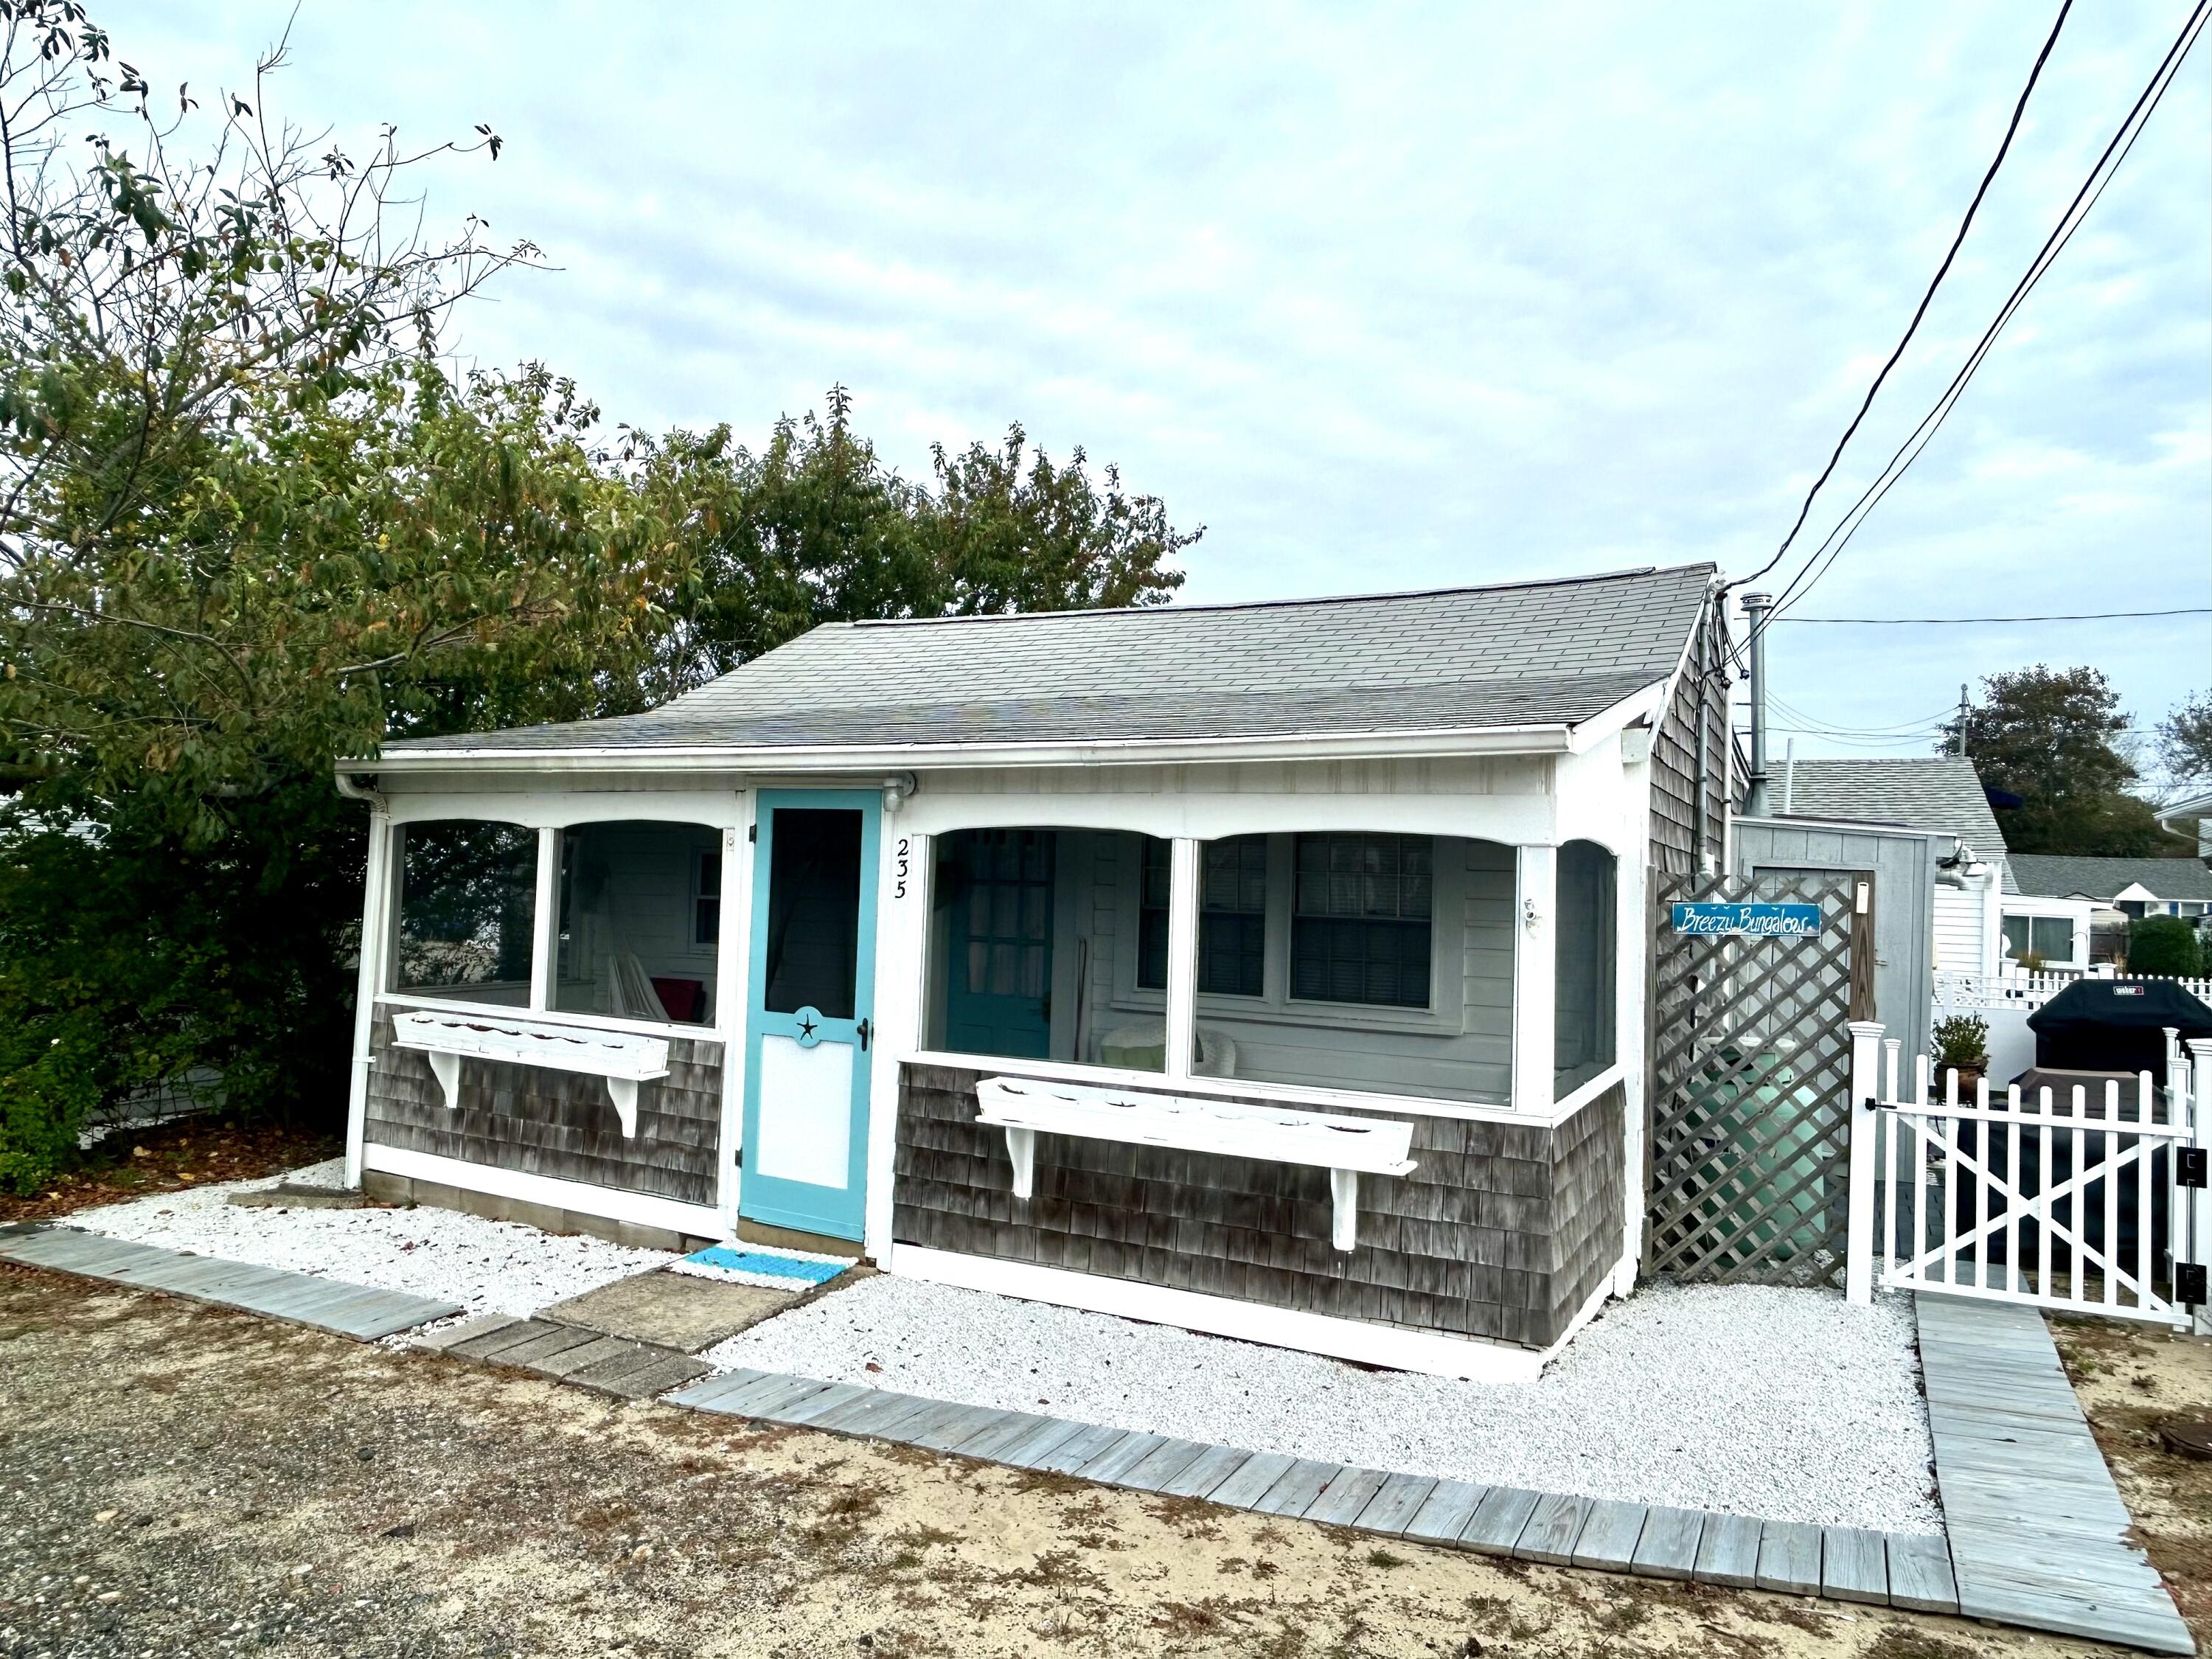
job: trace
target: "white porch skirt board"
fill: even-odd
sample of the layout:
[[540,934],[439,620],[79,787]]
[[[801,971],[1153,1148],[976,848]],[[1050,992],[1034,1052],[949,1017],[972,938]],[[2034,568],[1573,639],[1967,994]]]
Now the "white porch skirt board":
[[1425,1374],[1495,1383],[1533,1382],[1547,1363],[1593,1317],[1612,1291],[1612,1274],[1577,1313],[1559,1341],[1541,1351],[1267,1306],[1260,1304],[1070,1271],[895,1243],[885,1270],[921,1280],[1074,1308]]
[[724,1239],[728,1232],[720,1210],[652,1195],[568,1181],[370,1143],[363,1147],[364,1167],[368,1171],[434,1182],[474,1192],[714,1239]]

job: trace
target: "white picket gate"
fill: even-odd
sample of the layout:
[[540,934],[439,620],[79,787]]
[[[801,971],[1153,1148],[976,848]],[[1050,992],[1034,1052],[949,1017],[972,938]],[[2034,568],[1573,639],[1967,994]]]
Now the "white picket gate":
[[2128,1086],[2108,1081],[2099,1100],[2077,1085],[2063,1099],[2045,1087],[2027,1100],[2015,1085],[1994,1102],[1985,1079],[1962,1101],[1955,1072],[1946,1073],[1942,1098],[1934,1098],[1927,1056],[1917,1056],[1910,1097],[1900,1091],[1899,1043],[1881,1043],[1880,1025],[1855,1023],[1850,1238],[1846,1291],[1863,1303],[1877,1285],[2208,1329],[2201,1291],[2181,1301],[2179,1268],[2212,1261],[2212,1196],[2202,1189],[2203,1166],[2212,1143],[2212,1114],[2203,1097],[2212,1079],[2212,1041],[2168,1042],[2167,1084],[2160,1088],[2143,1072]]

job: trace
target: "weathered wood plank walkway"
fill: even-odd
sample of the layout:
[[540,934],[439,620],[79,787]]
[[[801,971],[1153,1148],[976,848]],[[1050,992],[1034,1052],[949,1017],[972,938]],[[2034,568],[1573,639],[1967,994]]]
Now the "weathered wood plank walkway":
[[0,1259],[167,1293],[262,1315],[365,1340],[372,1340],[465,1311],[457,1304],[287,1271],[243,1264],[111,1238],[73,1228],[48,1227],[0,1231]]
[[[2124,1537],[2130,1523],[2039,1315],[2031,1310],[1929,1297],[1918,1298],[1921,1347],[1939,1484],[1950,1536],[1881,1533],[1534,1492],[1346,1466],[788,1375],[743,1370],[708,1375],[690,1355],[549,1322],[491,1317],[436,1334],[422,1345],[635,1399],[659,1395],[674,1406],[908,1444],[1019,1468],[1055,1470],[1112,1485],[1490,1553],[1735,1587],[1756,1587],[1970,1617],[2177,1654],[2197,1651],[2154,1569]],[[463,1311],[455,1304],[115,1240],[65,1227],[0,1227],[0,1259],[173,1293],[370,1340]]]
[[2172,1653],[2194,1653],[2195,1645],[2155,1568],[2124,1536],[2132,1523],[2064,1373],[2042,1316],[2033,1309],[1930,1295],[1917,1297],[1920,1346],[1939,1487],[1948,1528],[1958,1606],[1968,1616]]
[[1772,1589],[1956,1614],[1945,1541],[1940,1535],[1887,1534],[1489,1486],[1178,1440],[1139,1431],[981,1407],[958,1407],[915,1396],[775,1373],[740,1370],[716,1374],[666,1398],[667,1403],[750,1419],[912,1444],[987,1462],[1066,1474],[1121,1486],[1498,1555],[1666,1578]]

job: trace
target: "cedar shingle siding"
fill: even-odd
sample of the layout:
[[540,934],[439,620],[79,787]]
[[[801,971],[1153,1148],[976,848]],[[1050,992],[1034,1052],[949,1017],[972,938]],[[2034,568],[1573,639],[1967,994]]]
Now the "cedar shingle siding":
[[1416,1116],[1412,1155],[1420,1166],[1406,1178],[1361,1177],[1358,1249],[1348,1255],[1332,1249],[1329,1180],[1327,1170],[1045,1133],[1036,1136],[1033,1199],[1017,1202],[1002,1131],[975,1123],[977,1071],[909,1065],[902,1068],[894,1197],[894,1238],[903,1243],[1122,1279],[1323,1315],[1541,1347],[1553,1342],[1622,1255],[1623,1091],[1617,1086],[1559,1127]]
[[449,1109],[424,1054],[392,1046],[390,1015],[380,1008],[375,1015],[365,1133],[371,1143],[502,1169],[711,1206],[716,1203],[716,1162],[722,1097],[722,1043],[672,1037],[669,1042],[669,1076],[638,1085],[637,1135],[627,1139],[601,1078],[465,1057],[462,1062],[460,1104]]
[[[1654,735],[1651,769],[1651,866],[1664,875],[1695,874],[1694,800],[1697,795],[1698,654],[1693,639],[1688,658]],[[1721,672],[1710,671],[1704,709],[1707,732],[1705,804],[1707,851],[1718,859],[1725,825],[1730,745],[1726,679]],[[1726,660],[1727,635],[1718,607],[1709,604],[1699,623],[1706,630],[1705,661],[1711,671]]]

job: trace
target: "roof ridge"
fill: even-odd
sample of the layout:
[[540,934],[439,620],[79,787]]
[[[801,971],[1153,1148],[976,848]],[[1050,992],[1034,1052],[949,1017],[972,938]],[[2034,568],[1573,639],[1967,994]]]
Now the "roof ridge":
[[1612,581],[1700,570],[1717,571],[1717,564],[1709,560],[1668,566],[1648,565],[1583,574],[1505,582],[1420,588],[1381,592],[1364,592],[1237,601],[1216,601],[1194,604],[1096,607],[1057,611],[851,620],[825,626],[851,629],[911,627],[959,623],[1009,623],[1053,618],[1183,616],[1207,612],[1395,602],[1419,599],[1506,592]]

